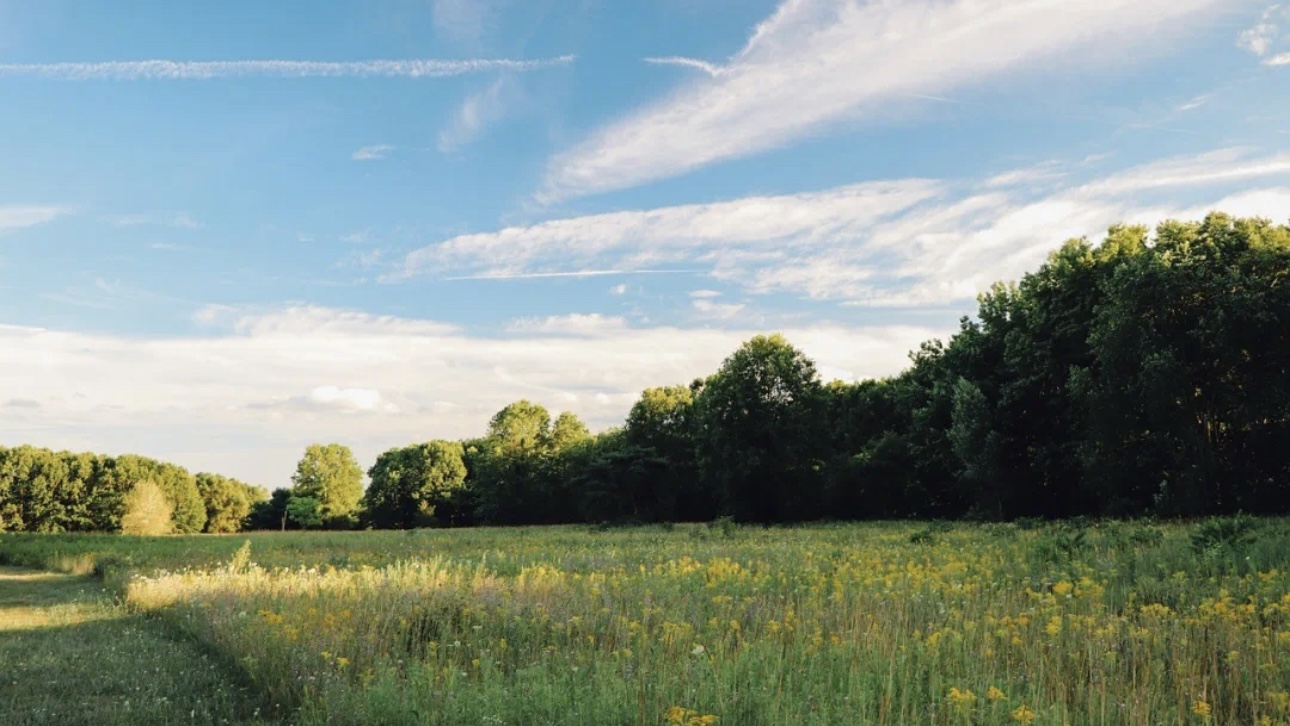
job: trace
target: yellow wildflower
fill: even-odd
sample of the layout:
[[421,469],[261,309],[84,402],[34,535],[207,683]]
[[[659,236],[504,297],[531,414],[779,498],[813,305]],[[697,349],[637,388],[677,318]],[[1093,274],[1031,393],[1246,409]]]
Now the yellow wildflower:
[[1006,700],[1006,696],[1002,690],[994,686],[990,686],[987,692],[987,699],[992,702]]
[[1026,726],[1034,722],[1037,716],[1033,710],[1023,704],[1018,708],[1011,712],[1011,717],[1013,721]]
[[961,690],[956,687],[954,687],[949,690],[948,698],[956,707],[963,708],[970,708],[977,698],[971,690]]
[[1204,716],[1210,716],[1212,709],[1210,704],[1203,700],[1196,700],[1193,705],[1192,712],[1197,715]]

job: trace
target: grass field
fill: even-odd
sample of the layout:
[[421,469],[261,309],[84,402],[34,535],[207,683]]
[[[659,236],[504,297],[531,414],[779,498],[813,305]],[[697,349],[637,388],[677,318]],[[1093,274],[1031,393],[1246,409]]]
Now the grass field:
[[[774,528],[695,525],[606,531],[578,528],[296,534],[138,539],[120,537],[0,535],[0,559],[15,564],[102,575],[133,612],[151,614],[236,667],[261,697],[299,723],[732,725],[809,724],[1276,724],[1290,722],[1290,522],[1222,520],[1195,525],[1152,524],[935,526],[893,523]],[[105,667],[144,677],[138,659],[121,657],[105,635],[92,649]]]

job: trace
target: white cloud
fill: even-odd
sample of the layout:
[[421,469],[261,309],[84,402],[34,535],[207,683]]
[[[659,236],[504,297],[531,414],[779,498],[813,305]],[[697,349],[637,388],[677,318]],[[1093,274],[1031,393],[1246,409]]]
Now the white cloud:
[[1274,44],[1281,38],[1282,34],[1279,23],[1290,16],[1290,7],[1283,8],[1277,3],[1267,8],[1262,15],[1258,23],[1240,34],[1237,41],[1238,46],[1260,57],[1264,57],[1271,51]]
[[709,299],[718,297],[722,294],[717,291],[705,289],[701,289],[699,290],[694,290],[689,294],[692,299]]
[[1281,66],[1290,65],[1290,52],[1279,54],[1264,61],[1264,64],[1270,66]]
[[508,332],[582,336],[603,334],[607,332],[621,331],[627,328],[626,320],[620,316],[605,316],[598,313],[592,314],[574,314],[562,316],[553,316],[542,318],[523,318],[515,321],[507,328]]
[[63,207],[53,206],[0,206],[0,232],[10,230],[36,226],[50,222],[62,216],[70,214],[69,210]]
[[594,262],[613,255],[616,263],[602,268],[616,270],[656,269],[660,263],[705,262],[701,253],[714,246],[778,252],[788,245],[810,244],[813,240],[861,235],[867,225],[935,196],[941,190],[937,183],[921,180],[851,185],[823,192],[746,198],[730,202],[689,205],[650,210],[618,212],[550,221],[527,227],[511,227],[498,232],[464,235],[410,253],[405,260],[405,274],[447,274],[504,277],[529,274],[564,274],[558,270],[533,269],[557,259],[566,268],[570,263]]
[[470,94],[461,105],[449,126],[441,131],[438,138],[438,149],[445,153],[455,151],[471,142],[487,127],[505,118],[509,108],[509,101],[514,83],[504,76],[498,79],[483,90]]
[[618,296],[624,295],[628,290],[628,286],[624,283],[620,283],[610,289],[611,294]]
[[997,175],[981,182],[919,179],[873,182],[802,194],[752,197],[721,202],[573,217],[455,237],[411,253],[404,262],[405,275],[520,277],[580,274],[593,269],[623,272],[674,265],[705,273],[752,293],[787,293],[809,298],[838,300],[860,305],[923,306],[969,301],[996,280],[1014,279],[1039,264],[1050,251],[1069,237],[1098,236],[1115,222],[1155,223],[1167,217],[1195,218],[1214,208],[1283,219],[1290,204],[1284,192],[1290,182],[1290,154],[1261,154],[1237,148],[1156,161],[1090,179],[1086,165],[1050,163]]
[[905,0],[901,2],[860,2],[856,0],[786,0],[727,63],[709,69],[713,77],[693,79],[665,98],[615,122],[552,160],[538,199],[545,202],[628,187],[784,145],[838,122],[853,120],[884,110],[893,99],[911,96],[933,97],[948,90],[981,85],[1008,73],[1031,72],[1043,62],[1061,58],[1063,68],[1096,60],[1087,50],[1120,42],[1142,43],[1144,37],[1163,48],[1177,30],[1198,19],[1204,11],[1226,9],[1234,0],[977,0]]
[[692,300],[692,308],[702,316],[720,319],[728,319],[733,317],[747,307],[743,304],[738,304],[718,303],[713,300],[700,298]]
[[[591,315],[543,319],[522,334],[505,337],[473,336],[445,323],[308,307],[257,312],[210,307],[198,315],[207,322],[229,326],[226,332],[194,337],[120,337],[0,325],[0,369],[25,371],[22,377],[0,377],[0,401],[19,400],[24,404],[6,410],[6,441],[119,453],[131,451],[175,460],[191,467],[220,471],[268,486],[283,486],[307,443],[337,441],[353,447],[366,468],[384,448],[437,437],[464,437],[482,434],[491,415],[507,403],[527,397],[555,410],[572,409],[597,428],[618,424],[644,387],[685,382],[714,371],[738,345],[761,329],[634,328],[614,317]],[[809,326],[781,330],[826,369],[850,377],[880,376],[904,369],[907,352],[926,339],[945,334],[954,327],[949,319],[942,328]]]
[[[488,272],[476,274],[448,277],[443,279],[456,281],[473,280],[502,280],[593,277],[644,274],[668,274],[682,272],[687,270],[618,269],[584,269],[578,270],[551,272],[517,272],[513,273],[503,272]],[[386,282],[406,279],[412,274],[405,272],[382,278]]]
[[[335,386],[320,386],[309,393],[309,400],[321,405],[365,411],[369,411],[386,408],[379,391],[373,389],[357,388],[350,388],[342,389]],[[385,410],[397,410],[392,407]]]
[[384,144],[363,146],[351,154],[351,159],[357,161],[365,161],[385,159],[389,153],[395,149],[395,146]]
[[28,76],[57,80],[199,80],[245,77],[305,78],[314,77],[377,77],[436,78],[491,71],[528,71],[572,64],[574,55],[533,60],[491,59],[437,60],[430,59],[339,62],[276,60],[248,60],[195,62],[162,60],[34,64],[0,64],[0,76]]

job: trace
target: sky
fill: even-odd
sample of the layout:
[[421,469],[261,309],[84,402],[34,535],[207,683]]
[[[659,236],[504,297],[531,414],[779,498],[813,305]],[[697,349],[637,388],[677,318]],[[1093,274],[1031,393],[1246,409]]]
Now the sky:
[[494,412],[519,398],[578,413],[595,431],[619,424],[642,389],[707,376],[748,337],[779,331],[814,359],[824,379],[856,380],[897,374],[921,342],[950,335],[991,282],[1017,279],[1070,237],[1100,238],[1111,224],[1199,218],[1213,210],[1290,222],[1290,5],[1247,0],[238,0],[206,4],[137,0],[124,6],[83,0],[0,0],[0,444],[147,455],[273,488],[285,486],[308,443],[350,445],[365,470],[383,450],[429,439],[480,436]]

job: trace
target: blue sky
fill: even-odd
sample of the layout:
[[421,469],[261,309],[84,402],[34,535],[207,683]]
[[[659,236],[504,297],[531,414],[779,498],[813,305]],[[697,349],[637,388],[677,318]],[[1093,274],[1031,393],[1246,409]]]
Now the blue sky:
[[1099,235],[1112,223],[1198,217],[1213,208],[1287,221],[1290,186],[1290,7],[1245,0],[646,0],[338,0],[323,2],[132,3],[128,13],[84,0],[0,3],[0,429],[0,443],[144,453],[274,486],[283,486],[306,443],[335,440],[353,447],[365,468],[387,446],[481,433],[493,411],[521,397],[579,413],[597,429],[618,423],[643,387],[687,381],[713,370],[739,342],[758,332],[781,331],[816,359],[826,377],[853,379],[897,373],[919,341],[949,333],[990,282],[1019,277],[1066,237]]

